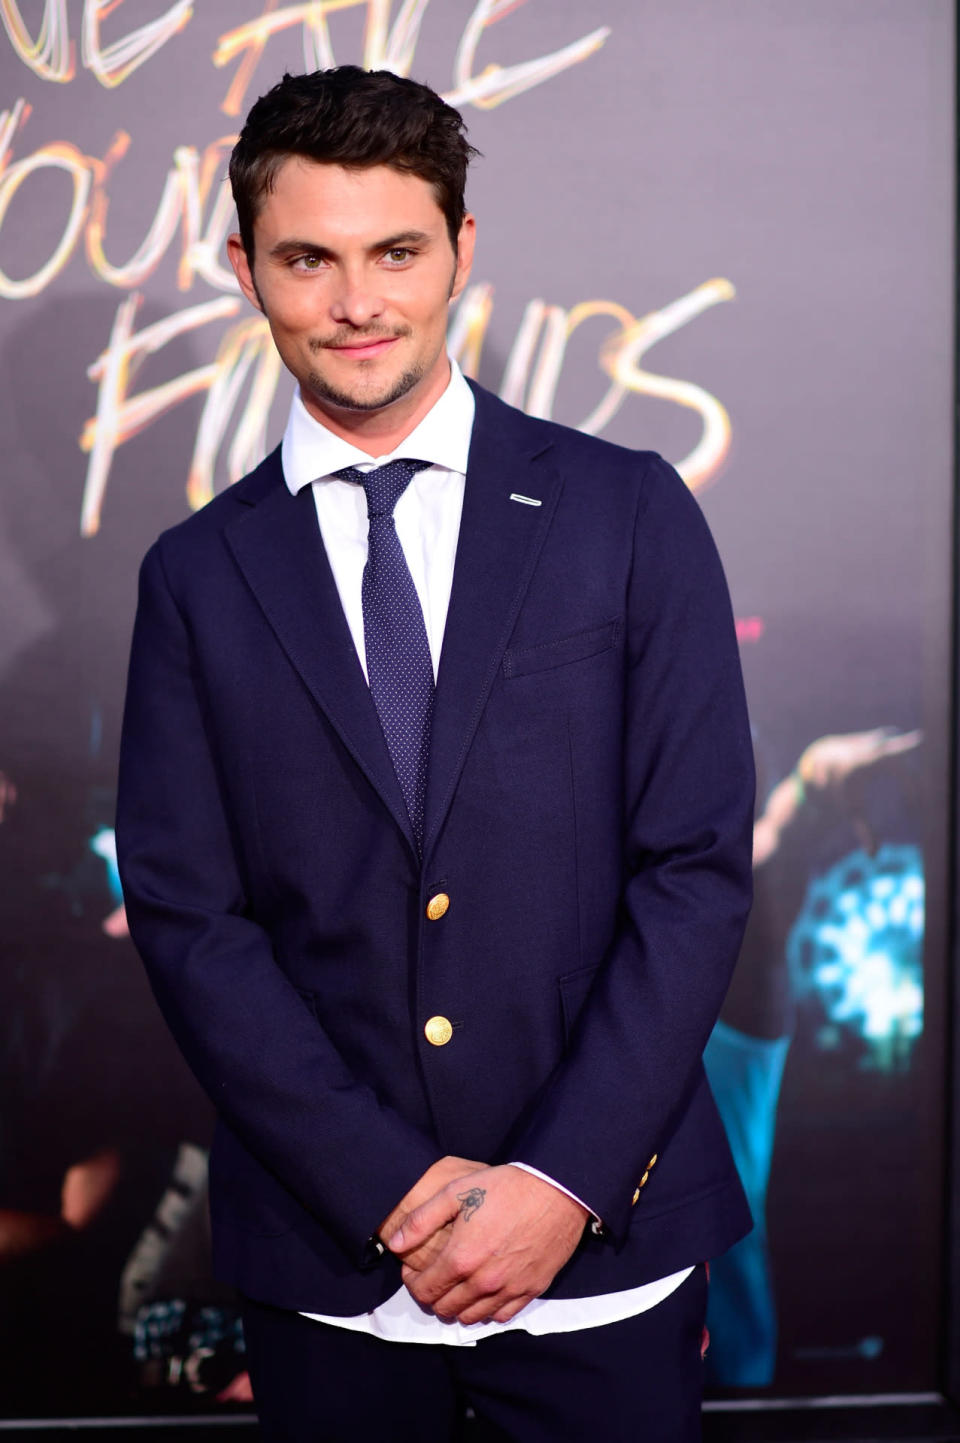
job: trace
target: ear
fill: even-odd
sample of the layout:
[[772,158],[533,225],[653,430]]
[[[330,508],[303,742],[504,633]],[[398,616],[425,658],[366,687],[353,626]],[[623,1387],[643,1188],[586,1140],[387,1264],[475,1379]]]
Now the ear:
[[458,235],[457,260],[450,296],[451,300],[459,296],[466,284],[470,274],[473,260],[476,230],[475,218],[472,213],[466,213]]
[[248,301],[257,309],[262,311],[262,307],[254,280],[252,269],[239,233],[231,233],[227,239],[227,254],[241,289]]

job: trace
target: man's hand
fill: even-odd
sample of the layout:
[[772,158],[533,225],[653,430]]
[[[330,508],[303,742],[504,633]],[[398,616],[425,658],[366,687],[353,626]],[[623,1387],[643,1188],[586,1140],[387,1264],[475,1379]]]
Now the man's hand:
[[[469,1175],[486,1167],[483,1163],[449,1155],[440,1159],[427,1170],[382,1222],[377,1234],[385,1241],[404,1226],[409,1215],[451,1184],[461,1183],[465,1186]],[[429,1265],[442,1251],[452,1229],[452,1224],[444,1220],[432,1234],[420,1233],[417,1243],[404,1252],[404,1266],[416,1272]]]
[[872,766],[883,760],[914,749],[922,742],[923,734],[918,730],[899,734],[893,728],[881,727],[863,732],[825,736],[817,739],[808,746],[798,760],[796,771],[805,786],[820,789],[841,786],[853,773]]
[[[521,1169],[509,1165],[483,1169],[453,1182],[409,1214],[396,1234],[381,1234],[392,1251],[404,1259],[403,1280],[414,1299],[443,1319],[467,1324],[489,1319],[506,1323],[543,1291],[575,1250],[590,1212],[559,1189]],[[426,1242],[442,1236],[445,1246],[428,1265],[416,1267],[411,1264]]]
[[802,753],[793,772],[779,782],[770,793],[762,814],[755,822],[753,837],[753,870],[761,868],[778,850],[785,835],[796,821],[803,808],[806,792],[824,795],[833,793],[844,799],[863,844],[871,851],[875,846],[868,825],[859,815],[850,789],[859,775],[880,763],[913,750],[921,744],[924,734],[919,730],[903,733],[882,727],[856,733],[829,735],[814,740]]

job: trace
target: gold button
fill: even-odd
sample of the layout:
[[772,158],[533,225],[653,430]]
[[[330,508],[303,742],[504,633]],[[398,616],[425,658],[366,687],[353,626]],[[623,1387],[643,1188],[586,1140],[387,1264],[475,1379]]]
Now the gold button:
[[453,1032],[452,1024],[446,1017],[438,1015],[429,1019],[425,1024],[424,1031],[427,1040],[433,1045],[438,1047],[446,1045],[451,1039]]
[[632,1205],[636,1205],[639,1200],[640,1196],[640,1190],[638,1186],[633,1193],[632,1201]]
[[649,1170],[645,1171],[640,1180],[639,1187],[641,1188],[645,1186],[649,1178]]
[[654,1153],[647,1165],[647,1169],[648,1171],[654,1167],[658,1160],[658,1154]]
[[440,892],[431,898],[428,903],[426,909],[426,915],[429,920],[434,921],[440,920],[444,916],[448,910],[450,905],[450,898],[446,893]]

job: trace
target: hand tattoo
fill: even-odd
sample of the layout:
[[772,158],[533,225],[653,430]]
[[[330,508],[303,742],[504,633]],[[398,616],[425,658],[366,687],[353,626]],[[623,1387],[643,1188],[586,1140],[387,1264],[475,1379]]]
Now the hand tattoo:
[[486,1189],[475,1187],[456,1195],[461,1204],[459,1211],[465,1222],[470,1220],[471,1216],[482,1206],[486,1195]]

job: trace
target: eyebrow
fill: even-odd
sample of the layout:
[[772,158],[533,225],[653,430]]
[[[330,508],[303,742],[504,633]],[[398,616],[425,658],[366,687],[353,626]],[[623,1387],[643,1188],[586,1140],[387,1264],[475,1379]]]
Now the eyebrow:
[[[292,237],[277,242],[269,251],[271,257],[281,259],[296,254],[307,252],[326,258],[336,254],[331,248],[311,240]],[[428,244],[432,239],[429,233],[419,230],[407,230],[387,237],[372,244],[367,250],[371,253],[383,252],[403,246]]]

